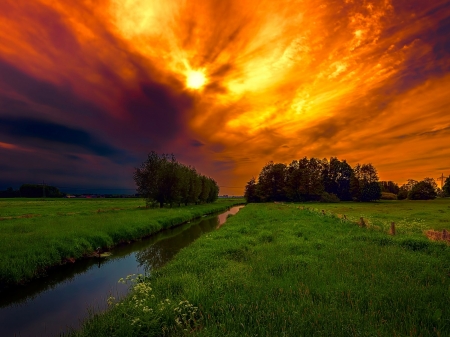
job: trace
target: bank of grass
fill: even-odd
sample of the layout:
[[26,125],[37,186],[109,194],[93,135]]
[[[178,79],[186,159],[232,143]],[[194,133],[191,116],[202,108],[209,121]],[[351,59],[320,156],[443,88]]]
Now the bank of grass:
[[362,217],[371,223],[381,228],[386,232],[389,228],[392,221],[396,223],[397,234],[418,234],[422,235],[424,231],[430,229],[437,230],[450,229],[450,198],[439,198],[434,200],[383,200],[369,203],[353,202],[327,203],[311,203],[289,204],[293,207],[306,207],[320,211],[322,210],[337,215],[345,215],[352,220],[357,221]]
[[447,245],[409,236],[392,237],[378,231],[368,230],[335,218],[281,204],[250,204],[233,217],[219,230],[202,237],[179,253],[172,262],[146,278],[144,282],[135,282],[133,292],[122,302],[116,303],[110,298],[111,307],[108,312],[93,316],[74,337],[100,336],[320,336],[450,336],[450,249]]
[[224,210],[238,203],[243,203],[244,199],[220,199],[214,203],[194,206],[190,206],[168,209],[145,209],[145,202],[141,199],[105,199],[79,200],[57,199],[44,200],[16,199],[0,199],[0,258],[0,286],[29,280],[44,273],[49,266],[57,265],[68,259],[76,259],[93,252],[97,247],[107,248],[125,242],[140,238],[200,216]]

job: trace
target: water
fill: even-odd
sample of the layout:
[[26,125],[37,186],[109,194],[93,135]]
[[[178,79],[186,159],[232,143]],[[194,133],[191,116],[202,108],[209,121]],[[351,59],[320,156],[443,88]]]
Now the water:
[[220,227],[226,221],[228,214],[235,214],[244,206],[238,206],[218,215],[208,216],[174,228],[166,230],[148,238],[125,246],[118,247],[112,250],[113,255],[107,258],[94,258],[81,260],[71,264],[59,267],[49,272],[47,277],[33,281],[29,284],[9,289],[0,295],[0,336],[4,337],[15,336],[57,336],[63,333],[80,327],[83,320],[88,317],[88,309],[97,312],[105,310],[107,306],[106,300],[111,295],[117,298],[123,297],[128,292],[128,285],[118,284],[119,279],[130,274],[148,273],[170,261],[179,250],[187,246],[202,235]]

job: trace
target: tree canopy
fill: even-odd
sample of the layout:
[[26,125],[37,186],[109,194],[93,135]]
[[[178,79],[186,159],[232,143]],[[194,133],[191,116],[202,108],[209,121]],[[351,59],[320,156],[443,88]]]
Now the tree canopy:
[[187,166],[177,162],[173,154],[157,154],[154,150],[148,154],[147,159],[143,162],[139,168],[135,168],[134,175],[134,179],[137,186],[137,192],[146,199],[148,205],[159,204],[159,208],[167,204],[171,206],[175,203],[180,204],[213,202],[218,199],[219,187],[215,180],[200,174],[193,167]]
[[[317,201],[327,199],[367,201],[378,200],[381,196],[381,188],[378,182],[378,174],[373,164],[358,164],[354,169],[346,162],[333,157],[329,160],[305,157],[299,160],[294,160],[288,165],[281,163],[270,162],[263,167],[258,177],[258,182],[253,177],[247,184],[245,190],[245,196],[248,202],[269,201]],[[324,193],[337,197],[335,198],[323,198]]]
[[450,197],[450,176],[448,177],[447,177],[444,184],[442,188],[444,193],[446,197]]
[[414,185],[408,194],[408,199],[415,200],[429,200],[434,199],[437,197],[437,193],[436,188],[429,180],[423,180]]

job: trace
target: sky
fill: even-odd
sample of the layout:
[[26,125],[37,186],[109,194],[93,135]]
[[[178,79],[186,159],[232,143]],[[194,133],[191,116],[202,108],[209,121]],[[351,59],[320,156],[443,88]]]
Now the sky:
[[143,162],[150,151],[175,154],[177,160],[215,179],[221,188],[220,194],[242,195],[246,184],[269,161],[288,163],[306,157],[346,159],[351,165],[371,163],[377,168],[380,180],[392,180],[402,185],[407,180],[450,175],[450,1],[396,0],[280,0],[274,1],[206,0],[0,0],[0,188],[18,187],[23,183],[45,183],[65,189],[118,190],[134,194],[133,170]]

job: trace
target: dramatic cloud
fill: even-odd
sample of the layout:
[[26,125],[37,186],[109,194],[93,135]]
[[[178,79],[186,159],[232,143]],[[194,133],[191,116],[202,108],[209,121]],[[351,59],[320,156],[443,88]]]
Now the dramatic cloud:
[[383,0],[363,1],[350,0],[212,1],[101,0],[97,1],[3,0],[0,4],[0,163],[2,185],[45,180],[60,186],[120,187],[133,190],[132,171],[150,150],[175,153],[178,159],[215,178],[222,187],[221,193],[242,194],[244,184],[270,160],[286,162],[306,156],[323,157],[336,156],[353,164],[371,162],[378,168],[381,178],[401,183],[408,178],[420,179],[450,173],[450,112],[450,5],[448,1]]

